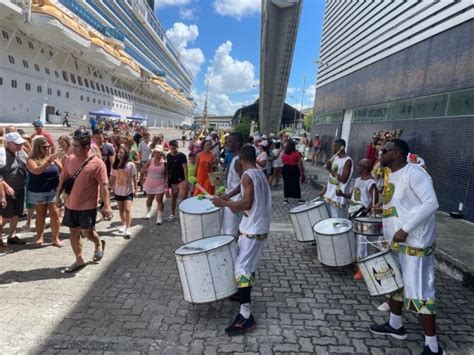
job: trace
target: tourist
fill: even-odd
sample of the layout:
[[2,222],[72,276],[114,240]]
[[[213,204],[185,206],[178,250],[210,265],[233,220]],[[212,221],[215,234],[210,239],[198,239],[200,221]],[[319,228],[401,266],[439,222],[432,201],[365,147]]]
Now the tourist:
[[166,220],[171,221],[176,218],[176,208],[178,199],[183,200],[187,198],[188,191],[187,170],[187,160],[186,155],[178,151],[178,140],[173,140],[169,142],[170,151],[167,155],[166,158],[168,177],[168,182],[171,193],[171,213]]
[[119,214],[122,225],[119,230],[125,238],[130,238],[131,234],[130,230],[132,215],[131,210],[134,197],[137,193],[136,167],[133,163],[129,161],[129,152],[125,146],[121,146],[117,153],[117,157],[112,166],[110,185],[113,189],[114,193],[119,209]]
[[296,150],[295,143],[291,140],[286,141],[284,151],[281,159],[283,164],[282,171],[284,190],[284,203],[289,204],[289,198],[293,198],[298,199],[299,204],[304,202],[301,196],[301,190],[300,183],[305,181],[305,176],[302,155]]
[[140,155],[138,151],[138,148],[135,142],[131,136],[127,136],[126,138],[125,136],[124,144],[129,152],[129,161],[132,162],[138,166],[140,165]]
[[31,139],[34,139],[35,136],[40,135],[45,137],[48,141],[52,148],[51,149],[51,153],[54,154],[55,152],[55,148],[53,136],[48,132],[44,129],[44,125],[42,121],[38,119],[33,122],[33,126],[35,131],[35,133],[31,135]]
[[[6,147],[5,151],[6,155],[5,165],[0,170],[0,181],[3,181],[6,197],[6,206],[1,208],[1,214],[4,223],[0,226],[0,237],[2,234],[4,225],[9,222],[9,231],[7,243],[13,244],[23,245],[27,243],[16,235],[16,230],[19,218],[23,213],[25,197],[25,190],[27,173],[26,166],[27,155],[22,149],[22,144],[26,141],[16,132],[12,132],[5,135]],[[4,246],[3,241],[1,241],[0,246]]]
[[112,166],[115,160],[116,153],[113,145],[107,141],[107,137],[106,136],[103,132],[99,132],[97,136],[96,144],[99,149],[101,154],[100,155],[105,164],[107,172],[107,176],[110,177]]
[[269,149],[268,145],[268,142],[266,140],[260,141],[259,140],[258,147],[260,152],[257,156],[256,159],[256,166],[265,173],[266,176],[268,176],[267,173],[268,151]]
[[282,158],[283,152],[281,148],[281,143],[277,142],[273,145],[272,152],[274,158],[273,163],[273,169],[272,178],[269,182],[271,187],[273,182],[275,188],[278,188],[280,185],[280,180],[282,175],[282,171],[283,165]]
[[68,135],[63,135],[58,138],[58,151],[57,156],[61,161],[61,163],[63,163],[67,156],[73,153],[71,143],[71,141]]
[[320,138],[318,134],[316,134],[313,139],[312,142],[312,147],[311,164],[314,165],[319,163],[321,151],[321,142]]
[[44,242],[44,233],[46,216],[49,211],[52,239],[52,245],[58,247],[62,247],[63,243],[59,238],[60,221],[59,220],[59,211],[55,203],[55,198],[59,182],[59,178],[62,167],[62,163],[56,156],[51,154],[51,145],[45,137],[41,136],[36,136],[33,140],[33,148],[27,160],[26,165],[29,172],[29,177],[27,185],[27,191],[28,201],[34,206],[36,213],[35,228],[36,226],[36,246],[42,246]]
[[[203,143],[203,150],[197,155],[196,164],[196,174],[195,176],[197,181],[209,194],[214,195],[214,187],[212,186],[210,178],[208,174],[211,172],[213,172],[216,165],[216,159],[214,155],[211,150],[211,140],[205,140]],[[203,193],[197,188],[193,190],[195,196]]]
[[353,171],[352,159],[346,153],[345,148],[346,142],[342,139],[336,139],[332,146],[332,151],[334,155],[331,160],[328,160],[325,165],[325,169],[329,172],[328,182],[319,195],[326,201],[330,217],[335,218],[346,218],[346,202],[343,196],[337,196],[336,192],[339,190],[344,194],[348,193],[349,184]]
[[156,145],[153,150],[153,154],[152,159],[148,161],[142,169],[142,174],[144,177],[144,190],[146,194],[146,212],[145,219],[151,219],[151,210],[154,198],[156,199],[157,205],[157,219],[156,224],[160,226],[163,222],[164,201],[163,203],[164,194],[168,191],[168,182],[166,165],[164,159],[164,148],[160,145]]
[[196,156],[200,152],[202,147],[201,142],[199,139],[199,134],[195,134],[191,142],[189,143],[188,148],[189,152]]
[[61,204],[60,194],[70,178],[75,177],[72,188],[69,192],[65,204],[65,210],[63,220],[63,225],[70,228],[70,243],[76,259],[64,272],[71,273],[79,270],[86,265],[83,254],[81,236],[85,237],[94,243],[95,249],[93,257],[94,262],[100,261],[104,255],[105,241],[101,240],[95,229],[99,193],[104,206],[100,211],[106,219],[110,219],[112,215],[110,204],[107,173],[105,165],[101,158],[94,154],[91,150],[91,136],[85,129],[79,129],[74,132],[72,145],[74,154],[68,156],[65,161],[56,198],[57,204]]
[[424,169],[417,165],[407,163],[409,148],[406,142],[398,139],[394,139],[386,143],[382,151],[382,164],[390,169],[391,173],[385,183],[383,203],[383,212],[384,220],[383,229],[384,239],[392,240],[392,249],[398,257],[402,274],[404,287],[390,297],[389,303],[390,309],[390,316],[388,321],[382,325],[370,325],[370,331],[375,334],[388,335],[398,339],[407,339],[407,334],[402,322],[402,309],[404,304],[407,309],[418,314],[425,334],[425,340],[424,355],[435,354],[445,354],[438,342],[436,329],[435,274],[435,257],[434,250],[436,235],[436,221],[435,214],[439,206],[431,178]]
[[[234,264],[238,290],[237,297],[240,304],[240,311],[231,324],[224,330],[229,336],[241,334],[256,324],[255,318],[251,313],[251,289],[255,282],[255,273],[263,252],[264,242],[268,235],[270,226],[272,203],[271,191],[264,173],[256,167],[256,158],[254,148],[250,146],[243,146],[239,154],[243,170],[240,193],[236,189],[235,194],[241,193],[242,198],[236,201],[228,199],[216,197],[212,200],[215,206],[222,207],[227,207],[236,212],[245,212],[239,225],[240,235],[238,239],[238,254]],[[232,194],[227,197],[233,198]]]

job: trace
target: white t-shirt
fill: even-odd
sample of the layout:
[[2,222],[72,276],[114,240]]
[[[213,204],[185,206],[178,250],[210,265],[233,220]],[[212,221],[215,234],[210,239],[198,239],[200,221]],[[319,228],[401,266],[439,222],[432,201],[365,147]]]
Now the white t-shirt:
[[145,162],[149,160],[151,157],[151,151],[150,146],[151,142],[147,143],[145,141],[141,141],[139,144],[137,149],[140,154],[140,158],[141,162]]
[[263,151],[257,156],[256,161],[260,163],[264,161],[266,161],[267,163],[266,165],[262,167],[260,164],[257,164],[257,168],[261,170],[265,170],[266,171],[268,163],[268,157],[267,153],[264,151]]
[[116,195],[123,196],[127,196],[133,193],[133,181],[136,177],[136,171],[135,164],[131,162],[128,162],[123,169],[117,169],[119,170],[111,169],[111,176],[115,176],[114,193]]

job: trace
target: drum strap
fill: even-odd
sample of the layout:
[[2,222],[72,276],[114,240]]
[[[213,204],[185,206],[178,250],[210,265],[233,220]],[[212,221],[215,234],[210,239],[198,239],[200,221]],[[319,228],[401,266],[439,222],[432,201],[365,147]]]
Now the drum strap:
[[255,235],[241,234],[241,235],[246,237],[250,239],[263,240],[267,239],[268,235],[269,234],[259,234]]
[[436,246],[436,244],[434,244],[426,248],[419,248],[413,247],[406,245],[400,245],[399,243],[393,242],[391,245],[391,250],[395,252],[397,252],[411,256],[422,257],[428,256],[432,254],[435,250]]

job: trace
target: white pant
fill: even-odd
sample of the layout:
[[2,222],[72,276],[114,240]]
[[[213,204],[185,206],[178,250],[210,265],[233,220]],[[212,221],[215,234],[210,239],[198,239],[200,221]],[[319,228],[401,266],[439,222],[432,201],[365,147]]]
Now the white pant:
[[248,287],[253,285],[255,281],[254,275],[263,252],[264,244],[264,240],[258,240],[241,235],[238,240],[238,255],[235,261],[235,275],[238,287]]

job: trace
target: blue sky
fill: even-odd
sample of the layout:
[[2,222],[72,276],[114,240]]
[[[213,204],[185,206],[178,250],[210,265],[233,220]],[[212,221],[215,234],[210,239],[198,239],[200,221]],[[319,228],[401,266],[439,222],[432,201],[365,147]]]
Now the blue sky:
[[[196,110],[198,114],[201,112],[205,94],[206,81],[209,80],[209,114],[231,114],[239,107],[252,103],[258,96],[260,28],[260,0],[155,0],[156,15],[166,30],[170,39],[180,52],[183,60],[195,75],[193,93],[198,106]],[[316,75],[315,61],[318,56],[324,7],[324,0],[305,0],[303,6],[287,96],[287,103],[301,107],[303,81],[306,74],[304,107],[312,106],[314,99],[314,86]]]

